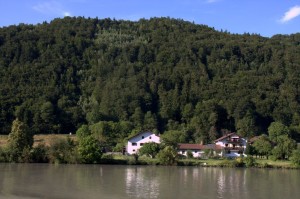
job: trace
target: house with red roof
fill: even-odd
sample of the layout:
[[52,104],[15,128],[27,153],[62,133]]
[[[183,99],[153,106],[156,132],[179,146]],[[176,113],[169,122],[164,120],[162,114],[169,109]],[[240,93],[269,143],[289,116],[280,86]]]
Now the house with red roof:
[[247,143],[247,139],[244,138],[240,136],[235,133],[230,133],[221,137],[214,141],[214,143],[222,148],[222,153],[221,155],[225,157],[235,157],[246,156],[245,153],[245,151]]
[[204,157],[206,156],[205,151],[208,150],[212,150],[214,154],[215,155],[223,157],[239,157],[242,155],[246,157],[245,152],[247,141],[245,138],[243,138],[235,133],[229,133],[215,140],[213,144],[204,145],[200,144],[194,144],[182,143],[178,144],[177,151],[178,149],[178,154],[182,155],[187,156],[187,151],[191,151],[193,156],[193,157],[198,158]]

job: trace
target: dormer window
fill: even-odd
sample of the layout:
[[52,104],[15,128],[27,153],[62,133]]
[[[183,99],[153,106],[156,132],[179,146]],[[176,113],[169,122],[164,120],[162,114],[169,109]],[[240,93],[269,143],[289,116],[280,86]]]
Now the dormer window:
[[142,139],[144,139],[144,136],[142,136]]

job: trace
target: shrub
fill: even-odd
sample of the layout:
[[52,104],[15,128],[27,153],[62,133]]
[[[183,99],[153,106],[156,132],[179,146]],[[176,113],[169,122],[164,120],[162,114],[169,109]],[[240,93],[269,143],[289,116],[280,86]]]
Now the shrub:
[[243,167],[244,165],[243,158],[239,157],[235,159],[227,159],[223,160],[220,164],[220,166],[229,167]]
[[30,163],[32,158],[32,155],[30,147],[25,147],[22,152],[21,157],[20,156],[18,162],[26,163]]
[[34,147],[31,152],[31,161],[37,163],[45,163],[49,162],[48,154],[48,150],[50,150],[44,145],[39,145],[35,147]]
[[296,149],[298,150],[294,150],[292,153],[292,155],[290,159],[292,162],[296,167],[300,167],[300,149]]
[[49,161],[52,163],[76,163],[77,161],[77,157],[75,143],[69,138],[65,139],[58,139],[54,141],[51,145],[49,149]]
[[219,166],[230,167],[235,167],[235,160],[227,159],[223,160],[222,162],[220,162]]
[[191,159],[194,158],[192,151],[188,150],[187,153],[187,158]]
[[155,157],[158,153],[160,150],[160,144],[153,142],[148,142],[150,143],[145,143],[139,150],[139,155],[144,155],[148,156],[152,158],[156,158]]
[[101,147],[99,141],[92,136],[89,136],[82,138],[79,143],[78,150],[82,164],[83,163],[89,163],[87,164],[95,163],[99,163],[101,159],[102,155],[102,152]]
[[170,146],[166,146],[164,149],[159,152],[157,156],[160,163],[160,164],[165,165],[176,165],[177,163],[178,154],[176,150],[172,147]]
[[245,157],[243,161],[244,161],[246,167],[250,167],[255,166],[256,163],[254,158],[252,156],[249,156]]
[[8,162],[9,160],[9,154],[7,148],[0,147],[0,162]]

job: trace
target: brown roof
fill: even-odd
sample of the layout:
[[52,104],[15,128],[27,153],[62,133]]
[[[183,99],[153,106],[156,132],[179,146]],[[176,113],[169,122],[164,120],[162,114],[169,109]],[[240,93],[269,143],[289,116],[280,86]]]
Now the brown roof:
[[231,133],[230,133],[219,138],[214,141],[215,142],[217,142],[226,138],[233,135],[237,135],[239,138],[240,136],[239,137],[235,132]]
[[222,149],[222,147],[218,145],[212,144],[207,145],[197,144],[181,143],[178,144],[178,149],[181,150],[199,150],[212,149],[216,150],[218,149]]
[[197,144],[181,143],[178,144],[178,149],[185,150],[201,150],[206,149],[205,146],[206,145]]

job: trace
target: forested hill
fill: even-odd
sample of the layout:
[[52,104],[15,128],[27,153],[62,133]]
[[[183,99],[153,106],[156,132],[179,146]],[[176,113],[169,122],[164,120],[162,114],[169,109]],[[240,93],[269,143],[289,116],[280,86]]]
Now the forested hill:
[[0,28],[0,134],[9,134],[12,122],[16,117],[28,124],[34,133],[73,133],[83,124],[87,124],[92,130],[98,129],[106,139],[116,140],[125,138],[133,131],[157,129],[161,133],[167,130],[177,130],[184,133],[186,141],[213,140],[227,130],[235,131],[244,136],[251,136],[266,133],[271,122],[278,121],[299,132],[300,114],[300,34],[288,35],[276,35],[270,38],[247,34],[240,35],[217,31],[204,25],[198,25],[185,21],[166,18],[154,18],[135,22],[104,19],[66,18],[36,25],[20,25]]

